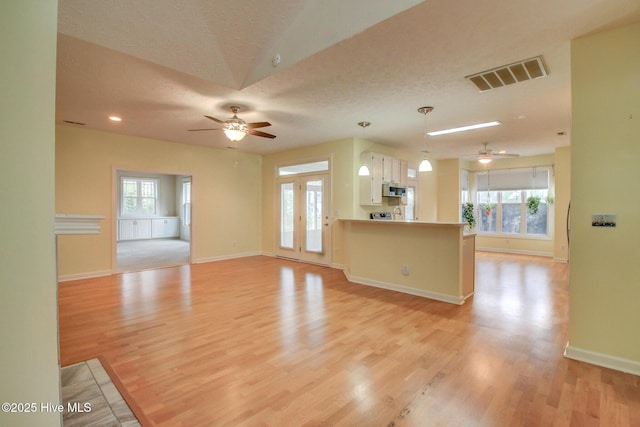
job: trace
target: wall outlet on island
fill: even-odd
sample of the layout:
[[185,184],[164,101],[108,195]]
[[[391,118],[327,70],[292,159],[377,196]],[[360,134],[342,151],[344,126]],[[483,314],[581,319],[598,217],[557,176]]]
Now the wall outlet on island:
[[406,276],[409,275],[409,269],[408,265],[403,265],[402,268],[402,274]]

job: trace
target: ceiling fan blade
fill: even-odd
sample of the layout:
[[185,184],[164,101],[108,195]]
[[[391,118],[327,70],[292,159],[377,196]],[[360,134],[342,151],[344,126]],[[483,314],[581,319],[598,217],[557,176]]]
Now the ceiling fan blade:
[[260,131],[249,129],[248,128],[247,133],[257,136],[269,138],[276,138],[276,136],[271,134]]
[[253,123],[248,123],[246,124],[249,129],[261,128],[264,127],[270,126],[272,125],[268,122],[255,122]]
[[187,130],[191,132],[192,131],[204,131],[217,130],[221,130],[223,129],[211,128],[204,128],[200,129],[193,129]]
[[205,115],[203,116],[218,123],[222,124],[226,123],[223,121],[218,119],[211,116]]
[[519,154],[507,153],[493,153],[493,156],[500,157],[517,157],[521,156]]

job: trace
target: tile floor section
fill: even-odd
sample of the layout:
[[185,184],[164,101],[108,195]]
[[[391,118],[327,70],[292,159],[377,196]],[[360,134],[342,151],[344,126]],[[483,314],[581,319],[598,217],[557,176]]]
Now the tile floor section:
[[111,427],[128,427],[141,426],[98,359],[97,358],[61,368],[62,397],[65,410],[71,404],[72,411],[66,410],[63,416],[63,426],[68,427],[79,426],[86,427],[90,426]]

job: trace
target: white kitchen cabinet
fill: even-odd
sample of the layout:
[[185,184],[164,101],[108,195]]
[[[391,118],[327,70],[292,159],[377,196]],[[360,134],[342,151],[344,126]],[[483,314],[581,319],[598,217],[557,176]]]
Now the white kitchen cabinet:
[[375,153],[362,153],[361,158],[361,166],[366,166],[369,171],[369,176],[360,176],[360,204],[363,205],[369,206],[382,204],[382,182],[384,164],[382,155]]
[[161,218],[131,218],[118,220],[118,241],[129,240],[159,238],[170,238],[179,237],[179,231],[180,219],[177,217],[165,217]]
[[391,164],[391,178],[390,182],[395,184],[399,184],[401,181],[401,163],[400,159],[394,158],[390,158]]
[[164,238],[179,237],[179,218],[175,217],[170,218],[164,218],[152,219],[152,231],[151,229],[152,238]]
[[401,179],[401,160],[390,156],[383,156],[383,164],[382,183],[390,183],[399,184]]
[[151,238],[151,219],[120,219],[118,222],[118,240],[123,240],[146,239]]

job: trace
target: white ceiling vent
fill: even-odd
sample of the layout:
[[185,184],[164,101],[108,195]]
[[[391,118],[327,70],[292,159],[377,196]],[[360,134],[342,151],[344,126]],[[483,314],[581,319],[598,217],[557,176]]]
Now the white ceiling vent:
[[464,77],[475,85],[481,92],[516,83],[539,78],[546,77],[547,73],[541,56],[532,58],[471,75]]

